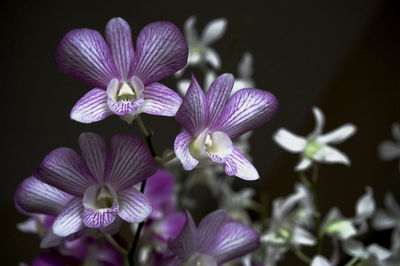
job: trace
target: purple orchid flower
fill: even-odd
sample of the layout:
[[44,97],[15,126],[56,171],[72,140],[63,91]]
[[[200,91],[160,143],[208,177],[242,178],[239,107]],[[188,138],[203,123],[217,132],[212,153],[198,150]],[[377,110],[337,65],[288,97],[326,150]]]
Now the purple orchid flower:
[[[150,215],[152,208],[149,200],[133,186],[146,179],[156,171],[156,165],[147,148],[137,137],[126,134],[117,135],[112,138],[110,149],[107,154],[105,142],[101,137],[93,133],[82,133],[79,138],[79,143],[82,153],[82,157],[70,148],[58,148],[46,156],[41,165],[35,172],[33,176],[43,182],[32,182],[28,185],[24,184],[19,188],[16,195],[18,204],[22,207],[33,212],[49,214],[49,209],[55,209],[52,205],[63,197],[69,197],[68,202],[64,205],[64,199],[52,214],[57,216],[52,227],[53,232],[58,236],[65,237],[80,231],[86,227],[99,229],[106,232],[114,232],[119,229],[122,220],[133,223],[140,223]],[[47,185],[54,186],[59,190],[49,190]]]
[[187,212],[187,219],[183,229],[176,239],[169,241],[168,247],[173,254],[171,258],[166,259],[165,264],[169,266],[182,265],[201,265],[216,266],[240,257],[245,255],[257,249],[260,244],[259,236],[257,232],[250,228],[239,223],[228,220],[226,212],[222,210],[217,210],[204,217],[197,229],[191,215]]
[[178,111],[175,117],[178,122],[186,129],[176,137],[174,147],[176,155],[182,163],[185,170],[191,170],[197,166],[201,167],[211,163],[222,164],[225,168],[226,175],[234,175],[243,179],[250,180],[254,180],[259,178],[258,172],[253,165],[249,162],[232,142],[232,140],[270,120],[276,113],[278,109],[278,103],[273,94],[263,90],[248,88],[239,90],[229,98],[234,82],[234,77],[230,74],[223,74],[213,82],[205,95],[193,75],[189,88],[181,106]]
[[165,86],[156,82],[176,72],[187,64],[188,50],[187,44],[182,34],[176,26],[169,22],[152,22],[142,29],[136,42],[136,53],[133,48],[131,30],[127,22],[121,18],[113,18],[107,24],[105,30],[105,41],[99,32],[89,29],[76,29],[67,33],[56,49],[56,62],[63,73],[75,79],[89,84],[95,87],[85,95],[76,103],[71,112],[71,119],[84,123],[89,123],[101,120],[112,114],[116,114],[129,123],[141,112],[157,115],[174,116],[182,101],[179,95]]

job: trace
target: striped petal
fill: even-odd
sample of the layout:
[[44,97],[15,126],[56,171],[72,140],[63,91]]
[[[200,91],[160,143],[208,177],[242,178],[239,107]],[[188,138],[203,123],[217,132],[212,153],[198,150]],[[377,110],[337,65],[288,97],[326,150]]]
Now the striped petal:
[[115,135],[111,140],[111,147],[107,158],[105,180],[112,185],[115,190],[127,188],[140,182],[154,174],[158,170],[155,162],[146,146],[135,136],[127,134],[121,134],[119,135]]
[[140,192],[135,188],[131,187],[118,192],[118,198],[120,209],[118,215],[124,220],[128,222],[135,223],[139,223],[143,221],[150,215],[152,211],[152,207],[150,202],[145,195]]
[[176,255],[181,259],[185,259],[189,257],[193,252],[197,250],[198,242],[197,229],[192,217],[188,211],[186,211],[186,221],[184,226],[182,230],[176,239],[169,241],[168,248]]
[[199,250],[201,250],[208,247],[213,239],[214,239],[216,235],[226,222],[228,218],[227,213],[223,210],[217,210],[213,212],[204,217],[200,223],[198,228],[198,232]]
[[150,114],[166,116],[175,116],[175,115],[182,103],[182,99],[177,93],[165,86],[159,83],[152,83],[145,87],[143,94],[144,100],[144,104],[142,112]]
[[233,87],[234,82],[234,78],[232,74],[223,74],[213,81],[207,93],[206,98],[208,102],[209,112],[209,125],[212,125],[219,117],[223,110],[230,95],[230,93]]
[[266,91],[255,89],[241,89],[231,97],[218,120],[214,124],[212,129],[222,131],[229,135],[231,139],[238,137],[246,132],[254,129],[271,119],[276,113],[278,109],[278,103],[274,95]]
[[83,123],[89,123],[96,122],[102,120],[107,117],[113,113],[109,108],[107,102],[107,92],[101,89],[95,88],[90,91],[86,94],[76,103],[72,109],[70,116],[73,120]]
[[64,237],[72,234],[77,232],[83,228],[84,228],[84,224],[82,218],[84,207],[81,198],[73,198],[64,208],[55,220],[52,228],[54,233],[59,236]]
[[99,182],[102,182],[104,178],[104,174],[105,164],[107,154],[106,145],[104,139],[97,134],[88,132],[89,133],[82,133],[79,137],[79,145],[81,150],[82,156],[86,162],[89,169],[93,175]]
[[92,176],[83,158],[70,148],[58,148],[46,156],[39,168],[37,168],[33,176],[44,182],[72,195],[80,196],[84,194],[85,189],[95,182],[95,180]]
[[250,228],[244,225],[234,222],[229,222],[223,226],[210,244],[207,249],[207,253],[213,257],[217,261],[219,265],[231,260],[238,258],[251,252],[255,250],[259,247],[260,243],[259,236],[257,232]]
[[206,97],[205,96],[195,77],[192,75],[191,83],[186,94],[184,98],[181,106],[176,114],[175,118],[192,136],[196,136],[205,129],[208,122],[208,118],[209,114]]
[[[231,154],[227,157],[233,162],[231,163],[235,165],[236,171],[235,173],[231,173],[234,175],[245,180],[255,180],[259,178],[259,175],[256,169],[252,164],[252,163],[245,158],[245,157],[235,145],[231,145],[233,146],[233,150]],[[232,171],[228,171],[232,168],[228,162],[225,167],[225,171],[228,175]],[[229,159],[225,161],[229,162]]]
[[187,62],[188,52],[187,44],[180,30],[173,24],[169,22],[154,22],[143,28],[138,37],[136,45],[136,52],[134,60],[134,69],[132,75],[139,77],[145,85],[155,82],[172,74],[173,74],[185,66]]
[[105,30],[105,37],[108,44],[110,48],[113,59],[121,77],[125,81],[127,81],[129,77],[130,69],[132,65],[134,54],[133,46],[132,42],[131,29],[128,23],[123,19],[118,17],[110,20],[107,24]]
[[22,182],[17,189],[15,197],[15,200],[19,207],[28,212],[33,213],[39,213],[57,216],[63,208],[70,200],[72,196],[54,187],[42,182],[34,177],[29,177]]
[[100,33],[94,30],[86,29],[78,29],[68,32],[58,45],[55,56],[57,64],[63,73],[77,80],[82,81],[96,87],[103,88],[105,89],[111,79],[119,76],[108,47]]
[[85,208],[85,209],[82,216],[83,221],[86,226],[90,228],[96,228],[105,227],[111,225],[115,220],[117,216],[118,209],[118,205],[115,207],[111,208],[107,208],[95,210],[96,209]]
[[192,157],[192,156],[189,151],[189,145],[192,140],[192,136],[186,131],[184,131],[177,136],[174,143],[174,147],[175,153],[177,157],[181,162],[185,170],[191,170],[196,167],[199,162],[199,161]]

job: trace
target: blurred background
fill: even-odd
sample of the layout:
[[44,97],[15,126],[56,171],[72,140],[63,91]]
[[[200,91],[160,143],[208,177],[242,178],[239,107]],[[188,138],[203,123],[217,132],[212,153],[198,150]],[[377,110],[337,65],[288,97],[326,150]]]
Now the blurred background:
[[[376,201],[382,206],[384,192],[391,191],[400,199],[400,177],[397,160],[390,162],[381,161],[377,155],[377,144],[386,139],[392,139],[390,129],[393,122],[400,122],[400,2],[396,0],[278,1],[216,1],[212,0],[192,1],[98,1],[1,1],[1,90],[3,97],[1,108],[1,123],[2,171],[0,201],[2,213],[1,224],[2,233],[1,250],[2,265],[15,265],[20,261],[30,262],[39,252],[38,237],[17,231],[16,224],[26,218],[17,213],[13,204],[13,194],[18,184],[32,173],[48,152],[62,145],[78,150],[77,139],[81,132],[94,131],[109,140],[115,133],[128,132],[140,135],[136,124],[128,125],[114,115],[99,123],[86,125],[70,120],[69,113],[75,102],[91,88],[61,74],[56,66],[54,55],[56,45],[69,30],[77,28],[94,28],[102,33],[109,18],[120,16],[132,26],[134,41],[141,28],[150,22],[161,20],[171,21],[182,29],[185,19],[194,14],[197,18],[197,27],[200,31],[212,18],[225,17],[230,22],[225,36],[213,46],[224,59],[231,58],[227,70],[235,74],[237,63],[246,50],[254,55],[254,79],[258,88],[275,93],[281,107],[275,118],[255,131],[251,140],[254,163],[262,178],[253,182],[235,181],[237,187],[251,186],[257,189],[259,197],[266,194],[270,199],[290,194],[298,177],[292,170],[299,157],[285,152],[273,142],[271,135],[282,126],[300,135],[306,135],[315,127],[311,110],[312,106],[319,106],[327,117],[325,132],[348,122],[356,124],[358,128],[357,134],[337,147],[349,156],[353,166],[332,165],[320,167],[319,198],[322,211],[326,212],[331,206],[339,206],[345,215],[352,216],[356,199],[363,194],[366,184],[373,187]],[[145,124],[155,132],[153,140],[158,152],[171,146],[180,129],[174,119],[144,115]],[[162,81],[171,88],[176,88],[175,78]],[[280,265],[293,265],[289,258]],[[232,57],[227,47],[233,47]],[[205,209],[200,215],[211,210]]]

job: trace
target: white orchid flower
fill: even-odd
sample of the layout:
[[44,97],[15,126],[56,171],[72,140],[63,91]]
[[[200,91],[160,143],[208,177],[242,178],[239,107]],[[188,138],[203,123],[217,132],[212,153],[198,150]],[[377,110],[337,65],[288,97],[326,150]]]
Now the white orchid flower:
[[237,72],[238,76],[236,80],[235,81],[231,94],[232,95],[239,90],[245,88],[254,88],[255,84],[252,78],[253,72],[253,57],[251,53],[246,51],[239,62]]
[[294,169],[297,171],[301,171],[310,167],[313,161],[325,163],[341,163],[346,165],[350,165],[350,161],[346,155],[337,149],[330,146],[329,144],[337,144],[342,142],[351,136],[356,132],[356,126],[350,123],[345,124],[337,129],[322,135],[322,131],[325,121],[324,115],[320,109],[316,107],[313,107],[313,112],[316,122],[315,130],[307,137],[298,136],[283,128],[280,129],[274,134],[273,139],[283,148],[292,153],[301,153],[301,159]]
[[332,266],[331,262],[328,261],[325,257],[318,255],[316,255],[311,262],[310,266]]
[[368,228],[368,224],[367,219],[371,218],[374,215],[376,206],[375,201],[373,197],[373,192],[371,187],[366,187],[366,193],[359,198],[356,204],[356,214],[353,220],[355,224],[359,225],[359,226],[357,234],[359,235],[364,233],[367,232]]
[[387,193],[384,200],[385,204],[386,210],[378,210],[372,221],[372,225],[374,229],[378,230],[395,229],[392,233],[391,242],[392,240],[391,246],[391,250],[396,254],[400,254],[400,206],[397,202],[394,197],[392,193]]
[[[379,156],[382,160],[389,161],[394,160],[392,159],[400,158],[400,124],[398,123],[393,123],[393,124],[391,129],[393,138],[395,141],[390,140],[386,140],[381,143],[378,147],[378,152]],[[400,170],[400,159],[399,161],[399,172]]]
[[325,218],[321,225],[320,233],[332,236],[337,238],[341,240],[345,240],[350,238],[356,235],[357,230],[352,219],[345,218],[342,214],[339,209],[335,207],[331,209]]
[[[188,65],[199,65],[207,62],[215,69],[219,69],[221,66],[221,62],[220,58],[218,54],[210,45],[222,37],[225,33],[228,22],[225,18],[218,18],[211,21],[206,25],[200,37],[195,27],[196,17],[192,16],[185,21],[184,28],[184,32],[189,48]],[[182,69],[174,75],[179,76],[183,73],[184,69]]]

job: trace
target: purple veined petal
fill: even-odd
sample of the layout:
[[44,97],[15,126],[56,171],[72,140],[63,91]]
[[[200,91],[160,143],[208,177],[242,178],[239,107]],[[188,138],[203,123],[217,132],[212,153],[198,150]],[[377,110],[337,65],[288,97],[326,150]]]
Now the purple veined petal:
[[55,234],[62,237],[65,237],[77,232],[84,228],[84,224],[82,218],[84,207],[81,198],[73,198],[64,208],[53,223],[52,229]]
[[266,91],[255,89],[242,89],[237,92],[231,97],[218,120],[214,124],[212,129],[224,132],[229,135],[232,140],[247,132],[256,128],[271,119],[276,113],[278,109],[278,103],[274,95]]
[[83,123],[89,123],[96,122],[102,120],[107,117],[113,113],[109,108],[107,102],[107,95],[106,91],[101,89],[95,88],[90,91],[86,94],[76,103],[72,109],[70,116],[73,120]]
[[72,196],[54,187],[42,182],[34,177],[29,177],[22,182],[17,189],[15,197],[16,204],[25,211],[33,213],[39,213],[57,216],[67,203],[71,200]]
[[108,98],[107,100],[110,110],[116,114],[121,116],[126,115],[135,114],[138,110],[144,103],[144,99],[140,99],[129,101],[123,101],[115,102],[114,99]]
[[152,83],[147,85],[143,91],[144,103],[143,107],[142,112],[150,114],[166,116],[175,116],[175,115],[182,103],[182,98],[178,94],[167,87],[159,83]]
[[219,231],[227,221],[228,218],[226,212],[223,210],[216,210],[205,217],[203,218],[198,227],[197,233],[198,237],[198,249],[200,250],[207,249],[207,248],[215,237]]
[[111,208],[97,209],[99,210],[94,209],[86,208],[85,209],[82,216],[83,222],[87,227],[92,228],[97,228],[106,227],[112,224],[115,220],[117,216],[118,210],[118,204],[116,205]]
[[57,235],[53,233],[52,229],[50,228],[42,239],[40,243],[40,248],[45,249],[53,247],[58,246],[64,241],[64,238]]
[[220,18],[213,20],[207,24],[205,28],[202,33],[202,42],[206,45],[210,44],[216,41],[222,37],[225,32],[228,23],[226,19],[224,18]]
[[124,81],[128,81],[130,70],[131,69],[134,56],[134,51],[132,42],[131,29],[128,23],[123,19],[119,17],[110,20],[107,24],[105,30],[105,37],[110,49],[113,59],[121,77]]
[[93,86],[101,88],[106,88],[111,79],[119,76],[108,47],[105,41],[99,32],[89,29],[75,29],[68,32],[58,45],[55,55],[57,65],[63,73],[77,80],[85,82]]
[[181,106],[176,114],[175,118],[192,136],[196,136],[202,131],[206,128],[209,120],[209,114],[206,96],[205,96],[194,75],[192,75],[191,83],[186,94],[184,98]]
[[234,222],[229,222],[223,226],[210,244],[207,249],[207,253],[215,258],[219,265],[231,260],[238,258],[251,252],[255,250],[259,247],[260,243],[259,236],[257,232],[250,228],[241,224]]
[[175,153],[177,157],[181,162],[185,170],[191,170],[195,168],[199,162],[199,161],[192,157],[192,156],[189,151],[189,146],[192,139],[192,136],[186,131],[184,131],[177,136],[174,143],[174,147]]
[[158,169],[156,173],[147,179],[147,181],[144,193],[150,200],[152,202],[162,203],[167,201],[171,198],[174,188],[174,180],[171,174],[164,170]]
[[95,133],[88,132],[86,133],[82,133],[79,137],[79,145],[81,150],[82,156],[86,162],[89,169],[93,175],[100,183],[104,180],[104,176],[105,164],[107,153],[106,145],[104,139]]
[[[236,172],[234,175],[245,180],[255,180],[259,178],[259,175],[256,169],[252,164],[251,162],[247,160],[237,147],[235,145],[231,145],[233,146],[233,152],[227,158],[231,159],[236,167]],[[224,170],[227,171],[227,169]]]
[[232,74],[227,73],[220,76],[212,82],[211,86],[208,90],[206,97],[208,103],[209,111],[209,125],[212,126],[214,122],[218,119],[222,112],[225,106],[228,99],[234,83],[234,78]]
[[168,248],[176,255],[181,259],[185,259],[189,257],[194,252],[197,250],[198,242],[197,229],[192,217],[188,211],[186,211],[186,221],[184,226],[177,238],[168,242]]
[[154,174],[158,170],[155,162],[146,146],[135,136],[127,134],[120,134],[114,136],[111,140],[111,145],[106,164],[106,168],[105,181],[111,184],[116,191],[127,188],[140,182]]
[[176,72],[187,64],[188,51],[188,47],[183,35],[175,25],[169,22],[155,22],[149,24],[142,29],[137,39],[136,48],[136,53],[134,59],[134,67],[132,75],[137,76],[146,85],[160,80]]
[[152,211],[152,207],[150,202],[146,196],[133,187],[124,189],[118,192],[118,200],[120,205],[120,209],[118,215],[124,220],[128,222],[135,223],[139,223],[143,221],[150,215]]
[[45,157],[42,163],[35,171],[34,176],[43,182],[44,182],[72,195],[79,196],[83,195],[85,189],[95,182],[94,178],[87,167],[85,162],[81,156],[71,149],[62,147],[54,150]]
[[160,226],[160,230],[162,234],[162,237],[166,240],[171,239],[175,239],[183,229],[186,219],[185,215],[181,212],[175,212],[166,216],[162,221],[162,222]]

